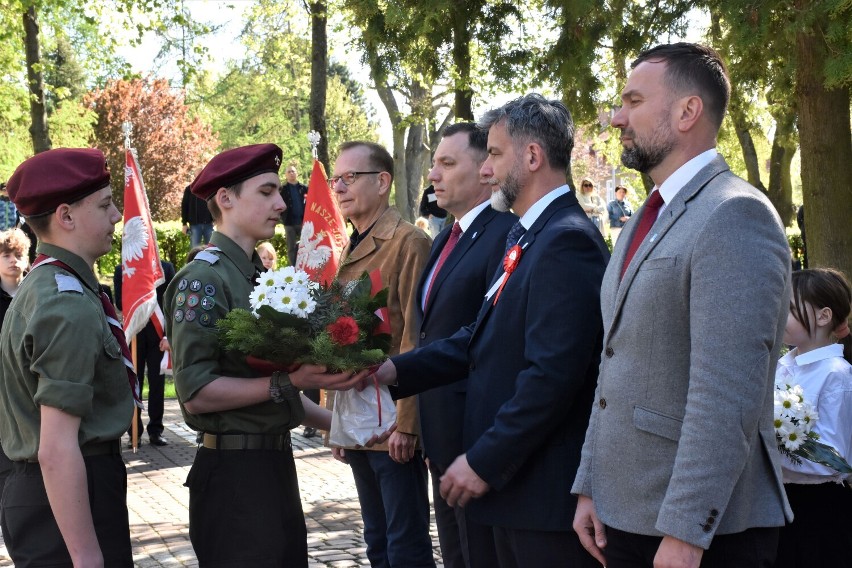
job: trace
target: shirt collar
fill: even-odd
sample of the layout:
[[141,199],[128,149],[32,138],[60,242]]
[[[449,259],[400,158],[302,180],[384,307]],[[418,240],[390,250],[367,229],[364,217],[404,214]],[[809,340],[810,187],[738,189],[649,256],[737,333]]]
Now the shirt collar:
[[712,148],[694,157],[679,168],[665,180],[659,188],[660,194],[664,201],[664,207],[668,205],[682,188],[703,168],[709,164],[716,157],[717,153],[716,148]]
[[549,205],[558,198],[570,192],[570,188],[567,183],[552,190],[543,196],[531,206],[525,214],[521,217],[520,222],[525,229],[529,230],[538,218]]
[[86,286],[97,293],[100,293],[100,285],[93,271],[93,267],[88,265],[82,258],[64,248],[45,242],[40,242],[37,247],[38,252],[54,258],[65,264],[73,270]]
[[490,206],[490,201],[486,200],[469,211],[458,220],[460,226],[463,233],[467,231],[478,216],[485,208]]
[[251,259],[246,255],[244,250],[234,241],[222,233],[214,231],[210,240],[211,245],[217,247],[224,255],[228,257],[246,278],[251,280],[260,272],[266,271],[256,252],[253,252]]
[[801,366],[819,361],[836,357],[843,357],[843,344],[835,343],[830,345],[812,350],[800,355],[794,355],[796,364]]

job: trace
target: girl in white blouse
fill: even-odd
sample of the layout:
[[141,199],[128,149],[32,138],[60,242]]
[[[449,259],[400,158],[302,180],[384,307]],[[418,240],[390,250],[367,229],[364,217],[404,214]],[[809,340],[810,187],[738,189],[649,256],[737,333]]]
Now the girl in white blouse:
[[[848,322],[852,300],[849,284],[841,272],[831,269],[811,269],[792,273],[793,294],[783,342],[794,348],[778,361],[776,376],[788,383],[801,385],[805,398],[816,407],[818,418],[814,430],[819,434],[821,442],[833,447],[849,462],[852,457],[852,344],[850,340]],[[785,488],[796,519],[781,530],[776,568],[801,567],[852,567],[852,495],[846,475],[804,459],[798,464],[783,456],[782,469]]]

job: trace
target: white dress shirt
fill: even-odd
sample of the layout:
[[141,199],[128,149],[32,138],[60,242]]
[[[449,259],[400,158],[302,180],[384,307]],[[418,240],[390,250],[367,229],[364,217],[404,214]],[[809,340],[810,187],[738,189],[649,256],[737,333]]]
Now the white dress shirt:
[[[793,349],[778,361],[776,377],[784,377],[787,384],[797,384],[802,387],[805,399],[816,408],[818,416],[814,431],[819,434],[819,441],[832,447],[849,462],[852,457],[852,366],[843,357],[843,345],[832,344],[798,355],[798,349]],[[805,459],[801,459],[801,466],[794,463],[788,458],[782,455],[782,470],[784,483],[815,484],[830,482],[839,482],[849,476]]]
[[656,184],[651,192],[658,190],[664,202],[658,211],[658,217],[665,210],[667,206],[682,188],[695,177],[699,171],[713,161],[717,154],[716,148],[712,148],[694,157],[679,168],[668,177],[659,188]]

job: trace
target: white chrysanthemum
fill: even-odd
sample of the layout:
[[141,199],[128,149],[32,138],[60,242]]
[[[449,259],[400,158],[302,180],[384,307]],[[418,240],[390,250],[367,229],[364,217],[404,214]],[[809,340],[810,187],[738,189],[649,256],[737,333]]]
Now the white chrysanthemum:
[[269,288],[262,286],[257,286],[252,291],[249,297],[250,305],[255,316],[257,316],[257,310],[264,305],[269,305]]
[[786,449],[792,452],[798,449],[806,441],[806,436],[803,430],[790,422],[789,423],[793,427],[784,428],[778,433],[781,441]]
[[818,413],[813,405],[807,402],[803,402],[800,420],[799,424],[803,427],[805,432],[808,433],[813,429],[818,419]]

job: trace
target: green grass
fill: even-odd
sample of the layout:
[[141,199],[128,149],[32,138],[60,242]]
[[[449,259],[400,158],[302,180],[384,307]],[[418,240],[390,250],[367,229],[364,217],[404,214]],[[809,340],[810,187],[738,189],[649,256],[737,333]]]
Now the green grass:
[[[176,398],[176,394],[175,390],[174,381],[172,377],[167,376],[165,381],[164,396],[167,399],[172,399]],[[143,389],[142,396],[143,400],[147,400],[148,396],[148,391],[149,385],[147,379],[144,384]]]

